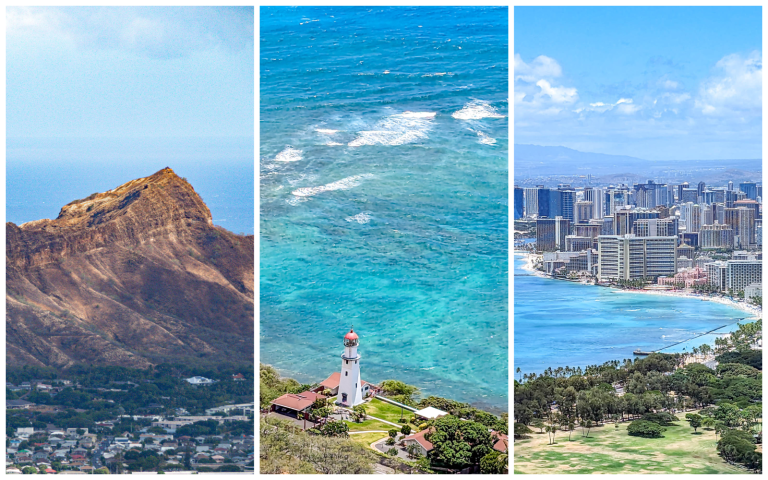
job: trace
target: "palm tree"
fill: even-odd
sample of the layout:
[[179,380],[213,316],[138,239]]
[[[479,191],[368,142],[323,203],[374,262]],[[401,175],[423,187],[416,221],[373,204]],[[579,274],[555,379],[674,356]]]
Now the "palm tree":
[[518,368],[517,366],[516,373],[518,373],[520,380],[519,380],[522,384],[522,379],[520,375],[521,374],[521,370],[519,366]]

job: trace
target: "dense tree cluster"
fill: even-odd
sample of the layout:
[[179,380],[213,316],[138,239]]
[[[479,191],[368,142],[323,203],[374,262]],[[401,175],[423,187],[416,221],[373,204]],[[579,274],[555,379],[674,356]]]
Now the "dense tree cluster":
[[[26,366],[18,368],[9,368],[7,372],[8,381],[15,384],[37,380],[46,380],[57,386],[64,386],[61,380],[69,380],[72,384],[54,395],[36,390],[29,392],[24,399],[37,404],[59,406],[61,411],[54,413],[35,412],[27,410],[8,410],[6,417],[6,428],[33,427],[43,429],[50,423],[60,428],[86,428],[94,430],[97,422],[112,420],[122,415],[155,414],[173,415],[177,408],[184,408],[192,414],[204,414],[206,409],[229,403],[248,403],[253,401],[253,365],[211,367],[199,368],[193,366],[162,364],[146,369],[137,369],[115,366],[88,366],[76,365],[68,369],[59,371],[45,367]],[[135,431],[148,426],[149,420],[122,418],[110,432],[107,428],[99,427],[104,433],[118,433]],[[214,384],[203,387],[194,387],[183,379],[197,375],[217,380]],[[253,422],[236,422],[226,427],[238,429],[243,433],[253,434]],[[239,372],[245,377],[245,381],[233,381],[230,376]]]
[[[528,426],[550,433],[550,443],[555,443],[554,436],[559,431],[571,432],[579,426],[587,437],[591,427],[608,421],[633,420],[628,429],[628,434],[651,438],[662,436],[665,426],[676,424],[678,417],[673,413],[700,408],[699,414],[686,414],[686,420],[695,431],[701,426],[722,436],[717,449],[727,461],[741,464],[754,469],[761,469],[761,461],[753,454],[755,441],[761,441],[761,429],[755,428],[761,417],[762,387],[761,352],[749,349],[761,335],[761,321],[742,325],[715,348],[717,366],[716,371],[700,363],[685,362],[691,357],[681,354],[652,354],[642,359],[609,362],[586,367],[583,372],[568,367],[548,370],[542,375],[520,375],[524,382],[514,381],[514,438],[523,438],[532,432]],[[711,349],[705,347],[696,351],[707,354]]]

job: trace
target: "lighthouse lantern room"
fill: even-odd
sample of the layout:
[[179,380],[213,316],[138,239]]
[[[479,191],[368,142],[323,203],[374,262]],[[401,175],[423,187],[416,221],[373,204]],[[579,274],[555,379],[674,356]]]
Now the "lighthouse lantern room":
[[357,350],[359,339],[358,335],[350,328],[350,332],[345,335],[344,340],[344,351],[341,356],[342,360],[342,364],[338,395],[336,403],[343,406],[352,407],[363,403],[363,399],[360,372],[360,366],[359,362],[361,357]]

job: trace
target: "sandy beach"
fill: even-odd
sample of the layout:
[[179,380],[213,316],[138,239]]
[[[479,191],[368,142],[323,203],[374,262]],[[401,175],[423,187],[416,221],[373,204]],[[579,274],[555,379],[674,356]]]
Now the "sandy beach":
[[[611,288],[615,293],[658,295],[682,298],[696,298],[705,301],[709,301],[729,306],[743,311],[750,314],[749,319],[755,319],[762,318],[762,307],[747,304],[746,302],[733,300],[729,298],[717,296],[708,296],[692,292],[676,291],[627,290],[615,288]],[[525,256],[525,263],[521,268],[527,272],[545,278],[552,278],[540,271],[535,269],[535,264],[542,259],[542,255],[535,254],[524,251],[516,251],[513,253]]]

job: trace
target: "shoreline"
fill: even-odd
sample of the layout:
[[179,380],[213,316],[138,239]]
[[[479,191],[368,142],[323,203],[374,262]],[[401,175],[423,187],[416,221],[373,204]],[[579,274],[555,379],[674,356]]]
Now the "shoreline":
[[[732,307],[751,315],[742,320],[756,320],[762,318],[762,307],[747,304],[746,302],[738,301],[729,298],[718,296],[710,296],[681,291],[666,291],[636,290],[622,289],[614,287],[608,287],[614,292],[628,294],[638,294],[657,295],[681,298],[698,299],[704,301],[709,301]],[[525,251],[517,250],[512,253],[516,255],[521,255],[525,257],[526,263],[520,268],[523,270],[537,276],[554,280],[560,280],[549,276],[534,268],[534,263],[542,256]]]

